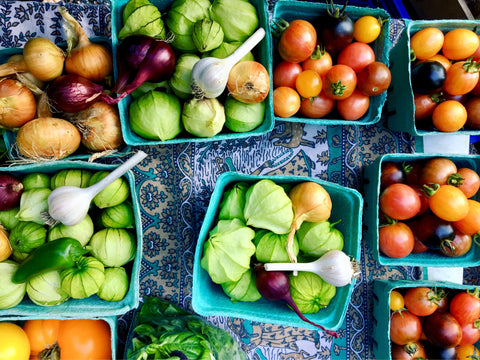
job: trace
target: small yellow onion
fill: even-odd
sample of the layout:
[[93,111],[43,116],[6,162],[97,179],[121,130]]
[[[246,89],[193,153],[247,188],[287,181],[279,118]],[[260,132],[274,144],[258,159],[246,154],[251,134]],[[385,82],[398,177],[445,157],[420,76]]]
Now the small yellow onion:
[[228,76],[227,87],[230,95],[232,96],[237,100],[246,103],[257,103],[263,101],[268,95],[270,88],[270,80],[269,75],[265,67],[261,63],[254,61],[240,61],[232,68]]
[[50,81],[61,75],[63,71],[65,56],[62,50],[49,39],[41,37],[36,37],[27,41],[24,47],[23,52],[25,64],[27,65],[29,72],[33,74],[38,79],[42,81]]
[[34,119],[36,111],[36,101],[32,91],[19,81],[8,78],[4,78],[0,80],[0,126],[9,129],[19,128],[27,122]]
[[76,113],[69,119],[79,130],[82,135],[82,144],[88,149],[92,151],[99,151],[114,150],[120,147],[123,142],[120,120],[118,110],[115,106],[107,104],[106,102],[100,101],[80,112]]
[[113,61],[111,52],[103,45],[91,42],[80,24],[67,12],[65,8],[61,7],[60,10],[62,16],[66,22],[64,24],[69,41],[68,43],[76,44],[67,50],[67,57],[65,60],[65,71],[68,73],[76,74],[95,82],[101,81],[113,71]]
[[11,245],[9,241],[9,235],[5,228],[4,227],[0,225],[0,262],[1,262],[9,258],[12,253],[12,249]]
[[81,143],[81,135],[77,128],[69,122],[59,118],[46,117],[32,120],[28,122],[19,129],[16,140],[18,149],[22,155],[35,160],[56,160],[64,158],[74,153],[79,147]]
[[331,197],[324,187],[317,183],[312,181],[305,181],[294,186],[290,191],[288,195],[291,200],[294,211],[294,219],[292,223],[291,230],[288,236],[287,243],[287,252],[291,261],[296,263],[296,257],[292,250],[293,240],[296,232],[304,221],[313,222],[321,222],[329,219],[331,214],[332,204]]

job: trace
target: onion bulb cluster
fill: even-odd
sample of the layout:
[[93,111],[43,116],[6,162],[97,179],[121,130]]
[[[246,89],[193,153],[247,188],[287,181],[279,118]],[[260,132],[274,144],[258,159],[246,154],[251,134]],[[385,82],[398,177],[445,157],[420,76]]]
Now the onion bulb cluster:
[[67,39],[67,48],[63,49],[47,38],[39,36],[29,39],[25,44],[21,53],[11,56],[6,63],[0,65],[0,127],[16,132],[16,145],[21,156],[37,161],[62,159],[76,152],[82,145],[88,152],[99,152],[116,150],[123,144],[118,111],[112,104],[113,100],[104,91],[105,80],[112,74],[113,62],[111,50],[104,45],[91,42],[79,23],[62,6],[60,10]]

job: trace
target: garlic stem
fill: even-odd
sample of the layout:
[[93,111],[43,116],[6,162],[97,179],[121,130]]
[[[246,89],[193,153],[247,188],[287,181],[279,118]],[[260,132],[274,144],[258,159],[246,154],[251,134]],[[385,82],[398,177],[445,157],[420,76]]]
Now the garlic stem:
[[227,67],[231,68],[241,59],[249,52],[263,39],[265,35],[265,31],[263,28],[259,28],[243,43],[230,55],[224,59]]

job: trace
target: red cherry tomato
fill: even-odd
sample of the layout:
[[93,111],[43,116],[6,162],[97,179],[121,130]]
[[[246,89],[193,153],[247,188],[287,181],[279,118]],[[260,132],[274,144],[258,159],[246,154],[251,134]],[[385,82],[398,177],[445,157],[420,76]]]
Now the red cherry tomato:
[[[468,100],[465,105],[465,108],[467,112],[467,122],[466,124],[471,128],[476,130],[480,129],[480,96],[475,96]],[[478,94],[480,95],[480,90]]]
[[311,98],[307,98],[303,99],[301,103],[300,112],[305,116],[309,118],[322,118],[331,113],[335,106],[335,100],[328,97],[322,91],[318,96]]
[[430,342],[435,345],[447,348],[455,347],[460,343],[462,335],[461,326],[453,315],[447,312],[436,312],[424,319],[423,326],[423,331]]
[[326,73],[333,65],[332,57],[326,50],[322,50],[318,44],[316,49],[311,56],[301,63],[303,70],[312,70],[316,71],[319,75],[323,77]]
[[405,184],[397,183],[389,186],[380,194],[379,205],[381,211],[390,218],[398,220],[404,220],[409,219],[417,215],[421,207],[421,202],[419,197],[415,190],[410,186]]
[[455,163],[451,160],[447,158],[443,157],[435,157],[426,161],[422,167],[419,180],[420,184],[434,184],[443,185],[447,184],[449,177],[457,173],[457,167]]
[[355,91],[350,96],[345,99],[337,101],[337,109],[342,118],[346,120],[358,120],[367,113],[369,108],[370,102],[370,97],[364,94],[357,90],[353,90]]
[[352,68],[357,74],[364,68],[375,61],[375,54],[372,48],[368,44],[360,42],[353,42],[346,46],[339,54],[337,60],[337,64],[341,64],[346,65]]
[[414,114],[415,120],[420,120],[425,119],[431,116],[433,112],[439,101],[438,95],[420,94],[414,93],[414,104],[415,110]]
[[480,300],[478,296],[478,290],[474,290],[473,292],[463,291],[455,295],[451,300],[449,308],[450,312],[461,325],[471,323],[480,318]]
[[282,86],[286,86],[295,89],[295,85],[296,79],[301,72],[302,72],[302,68],[300,64],[296,63],[286,62],[288,61],[282,61],[274,68],[273,73],[273,84],[274,88]]
[[380,181],[381,189],[383,189],[394,183],[405,183],[406,178],[404,172],[399,164],[392,161],[384,161],[381,165],[381,172]]
[[281,34],[278,46],[278,51],[282,59],[290,62],[299,63],[307,59],[313,52],[317,44],[317,34],[315,29],[311,23],[305,20],[298,19],[290,22],[288,26]]
[[418,286],[409,288],[404,295],[404,299],[405,307],[413,314],[417,316],[428,316],[432,314],[436,311],[438,307],[437,302],[442,296],[441,294],[436,292],[435,290],[425,286]]
[[353,69],[348,66],[341,64],[335,64],[325,75],[323,88],[327,96],[335,100],[339,100],[347,98],[353,93],[356,87],[357,83],[357,78],[356,74]]
[[389,68],[381,62],[375,61],[366,66],[358,73],[357,88],[359,90],[366,95],[371,96],[376,96],[382,93],[387,90],[391,83],[391,73]]
[[469,323],[462,325],[462,339],[459,345],[472,345],[476,343],[480,340],[480,329],[476,326],[478,326],[478,323],[472,322],[473,323]]
[[418,341],[420,339],[422,332],[422,327],[420,319],[416,316],[412,314],[408,311],[397,311],[392,314],[390,320],[390,340],[394,343],[398,345],[405,345],[409,343]]
[[392,258],[402,258],[409,255],[413,250],[415,242],[413,234],[410,228],[404,222],[397,222],[395,223],[386,225],[379,227],[379,249],[382,254]]
[[471,198],[477,193],[480,188],[480,177],[477,172],[472,169],[468,168],[460,168],[457,172],[462,179],[460,182],[460,185],[457,185],[460,190],[465,194],[467,198]]
[[479,78],[478,65],[476,62],[468,61],[457,61],[451,65],[446,74],[446,79],[443,88],[443,90],[452,95],[462,95],[466,94],[470,92],[474,89],[478,82]]

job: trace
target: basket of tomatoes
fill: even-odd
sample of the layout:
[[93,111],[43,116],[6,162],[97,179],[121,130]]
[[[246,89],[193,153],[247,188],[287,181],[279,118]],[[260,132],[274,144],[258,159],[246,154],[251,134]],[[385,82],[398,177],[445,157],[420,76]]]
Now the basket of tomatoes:
[[368,206],[365,219],[369,242],[375,259],[382,265],[427,266],[431,267],[442,266],[459,267],[478,266],[480,262],[480,249],[475,245],[477,233],[480,229],[480,204],[478,200],[478,192],[480,185],[479,169],[480,157],[473,155],[405,154],[387,154],[378,158],[365,169],[365,195]]
[[36,317],[13,316],[3,317],[0,322],[0,353],[4,359],[26,360],[35,358],[54,359],[66,358],[75,359],[116,359],[117,333],[117,317],[89,318],[67,318],[62,316],[45,318],[40,315]]
[[389,52],[391,45],[388,35],[390,15],[383,9],[362,8],[353,6],[296,1],[280,0],[274,6],[271,25],[273,40],[273,109],[276,120],[331,125],[348,125],[355,121],[355,125],[371,125],[380,120],[391,79],[389,64]]
[[480,40],[475,31],[479,22],[463,20],[428,20],[418,21],[406,20],[405,28],[391,54],[392,87],[391,100],[388,105],[389,114],[388,123],[389,128],[416,136],[450,133],[470,135],[478,134],[480,127],[479,113],[480,95],[479,75],[480,67]]
[[374,296],[373,316],[375,320],[373,330],[373,350],[377,359],[413,359],[417,358],[432,359],[476,359],[480,354],[478,349],[480,336],[480,331],[475,324],[480,315],[480,303],[478,287],[453,283],[444,281],[434,281],[423,280],[411,281],[407,280],[397,281],[375,280],[373,288]]

